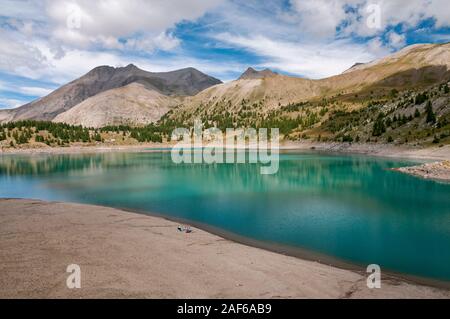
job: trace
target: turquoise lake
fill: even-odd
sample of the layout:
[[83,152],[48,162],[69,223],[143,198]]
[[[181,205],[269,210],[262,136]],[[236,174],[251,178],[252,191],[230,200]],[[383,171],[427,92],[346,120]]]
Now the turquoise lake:
[[382,269],[450,282],[450,184],[425,180],[389,170],[390,168],[418,164],[414,161],[356,156],[329,155],[310,152],[301,153],[289,152],[280,154],[280,169],[276,175],[260,175],[258,164],[172,164],[170,153],[158,152],[142,153],[117,153],[82,155],[39,155],[29,156],[7,155],[0,156],[0,198],[28,198],[86,203],[145,211],[205,224],[259,241],[295,247],[323,254],[360,265],[379,264]]

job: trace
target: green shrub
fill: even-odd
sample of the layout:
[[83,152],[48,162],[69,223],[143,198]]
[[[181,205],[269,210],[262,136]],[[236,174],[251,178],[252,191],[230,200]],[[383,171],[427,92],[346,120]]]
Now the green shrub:
[[372,135],[375,136],[380,136],[386,132],[386,128],[385,123],[383,119],[383,114],[382,116],[381,112],[374,124]]
[[426,122],[428,123],[432,123],[432,124],[436,123],[436,116],[433,110],[432,106],[431,101],[428,101],[428,102],[425,109],[426,113]]

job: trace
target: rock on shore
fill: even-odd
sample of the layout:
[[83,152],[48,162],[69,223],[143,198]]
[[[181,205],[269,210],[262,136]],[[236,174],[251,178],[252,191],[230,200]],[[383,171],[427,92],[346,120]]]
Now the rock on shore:
[[422,165],[416,166],[406,167],[395,169],[396,170],[405,173],[420,177],[427,179],[430,179],[450,182],[450,161],[446,161],[430,163],[426,163]]

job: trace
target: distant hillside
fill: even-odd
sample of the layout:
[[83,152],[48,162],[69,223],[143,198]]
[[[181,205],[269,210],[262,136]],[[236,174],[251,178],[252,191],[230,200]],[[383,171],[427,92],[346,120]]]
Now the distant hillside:
[[[208,126],[227,127],[279,127],[286,139],[312,139],[338,141],[385,142],[392,140],[399,143],[424,142],[449,142],[450,103],[447,84],[450,79],[450,44],[418,45],[406,48],[392,55],[370,63],[356,65],[342,74],[321,80],[312,80],[273,74],[262,76],[252,69],[247,70],[238,80],[214,86],[203,91],[195,96],[184,99],[183,103],[163,117],[162,124],[175,123],[179,126],[191,126],[194,119],[199,118]],[[425,110],[427,103],[431,103],[431,107],[436,116],[436,122],[425,121]],[[386,128],[381,134],[373,131],[379,116],[378,126],[383,120]],[[426,95],[426,99],[421,102],[421,95]]]
[[366,90],[381,92],[395,88],[399,90],[404,90],[410,88],[421,88],[438,83],[450,78],[450,43],[433,45],[414,45],[387,57],[370,63],[356,65],[342,74],[319,80],[312,80],[275,74],[267,70],[259,72],[249,68],[238,80],[214,86],[203,91],[193,97],[185,99],[183,105],[173,114],[174,118],[203,115],[205,117],[218,115],[222,112],[230,112],[236,114],[253,105],[257,105],[258,114],[263,115],[289,104],[329,98],[334,96],[354,93]]
[[105,91],[126,86],[132,83],[138,83],[143,85],[146,89],[153,90],[167,96],[177,96],[194,95],[206,88],[222,82],[195,69],[189,68],[170,72],[156,73],[148,72],[140,69],[133,65],[129,65],[120,69],[107,66],[101,66],[94,69],[82,77],[67,84],[58,89],[47,96],[20,107],[12,111],[4,112],[0,112],[0,122],[2,118],[13,121],[30,119],[35,120],[52,120],[58,115],[69,110],[73,107],[89,98]]

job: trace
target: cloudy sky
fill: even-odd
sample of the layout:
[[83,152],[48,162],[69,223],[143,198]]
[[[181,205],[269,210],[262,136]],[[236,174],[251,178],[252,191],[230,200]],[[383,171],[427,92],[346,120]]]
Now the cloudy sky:
[[0,108],[12,108],[47,94],[52,90],[82,75],[98,65],[124,66],[133,63],[148,71],[167,71],[191,66],[225,81],[234,79],[249,66],[257,68],[270,68],[281,73],[311,78],[321,78],[340,73],[357,62],[368,62],[415,43],[437,43],[450,41],[450,8],[446,0],[211,0],[0,0]]

